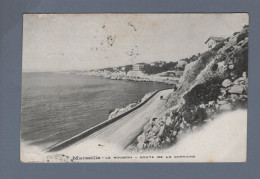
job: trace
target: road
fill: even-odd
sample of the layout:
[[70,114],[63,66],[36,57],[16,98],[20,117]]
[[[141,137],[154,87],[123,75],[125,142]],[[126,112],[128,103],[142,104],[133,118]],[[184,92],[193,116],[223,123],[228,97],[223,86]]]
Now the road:
[[[127,147],[130,142],[134,140],[137,136],[143,129],[144,125],[148,122],[151,117],[160,117],[161,113],[167,109],[165,105],[170,95],[173,91],[173,89],[168,89],[159,92],[146,103],[142,106],[129,114],[123,117],[117,121],[105,127],[100,130],[95,132],[87,137],[72,145],[58,152],[61,153],[74,153],[77,151],[85,151],[91,148],[94,150],[98,148],[102,148],[106,147],[107,149],[113,146],[118,149],[122,150]],[[159,99],[162,95],[164,99]]]

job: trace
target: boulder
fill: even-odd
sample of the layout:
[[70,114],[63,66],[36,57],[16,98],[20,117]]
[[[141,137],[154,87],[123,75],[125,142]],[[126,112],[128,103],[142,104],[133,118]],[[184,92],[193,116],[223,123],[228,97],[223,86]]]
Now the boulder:
[[223,88],[224,87],[228,87],[234,84],[228,79],[225,79],[222,83]]
[[231,87],[228,91],[229,93],[238,94],[242,94],[244,90],[243,86],[239,85],[235,85]]

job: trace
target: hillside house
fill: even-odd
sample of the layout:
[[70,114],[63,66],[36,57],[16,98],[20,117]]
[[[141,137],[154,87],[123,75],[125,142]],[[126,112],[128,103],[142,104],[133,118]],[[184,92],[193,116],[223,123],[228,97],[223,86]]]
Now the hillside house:
[[225,39],[222,37],[209,37],[205,43],[206,44],[207,44],[209,49],[213,48],[218,44],[224,41]]
[[150,63],[151,66],[155,66],[156,64],[156,62],[154,62]]
[[144,67],[145,63],[136,63],[138,64],[134,64],[133,67],[133,71],[141,71]]

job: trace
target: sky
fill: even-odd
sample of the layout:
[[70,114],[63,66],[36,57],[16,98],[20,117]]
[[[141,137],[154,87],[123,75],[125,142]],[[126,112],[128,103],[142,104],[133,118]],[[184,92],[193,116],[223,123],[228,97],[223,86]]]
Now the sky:
[[25,14],[23,18],[23,71],[55,71],[78,70],[85,70],[126,65],[141,62],[147,63],[157,61],[175,61],[196,55],[207,50],[205,42],[209,36],[218,36],[227,37],[238,31],[241,31],[244,25],[249,23],[248,15],[244,13],[237,13],[229,14],[224,14]]

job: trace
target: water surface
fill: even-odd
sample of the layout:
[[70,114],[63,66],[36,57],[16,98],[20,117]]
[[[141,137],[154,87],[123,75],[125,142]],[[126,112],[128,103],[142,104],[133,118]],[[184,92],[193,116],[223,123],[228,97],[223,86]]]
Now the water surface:
[[130,103],[139,101],[146,93],[159,89],[171,87],[167,84],[152,82],[139,82],[103,79],[98,77],[79,74],[38,73],[23,73],[22,84],[22,102],[21,125],[21,139],[28,143],[35,144],[46,147],[51,144],[63,141],[81,132],[102,122],[108,118],[109,112],[113,109],[120,107],[124,107]]

